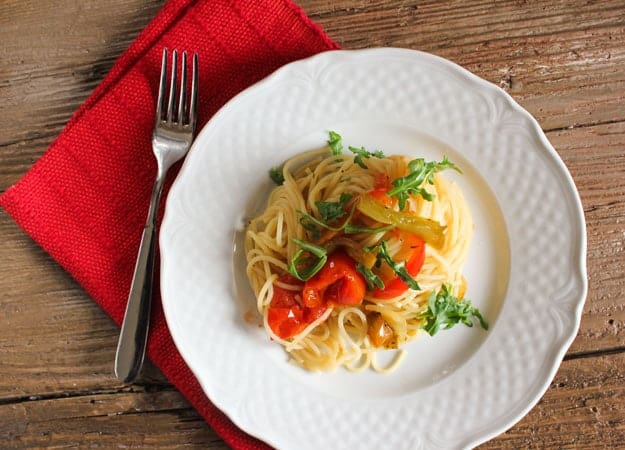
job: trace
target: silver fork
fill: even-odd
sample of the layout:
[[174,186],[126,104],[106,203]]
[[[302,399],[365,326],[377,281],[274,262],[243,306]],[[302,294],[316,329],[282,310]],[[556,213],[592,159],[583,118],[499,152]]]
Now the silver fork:
[[[182,52],[181,81],[177,82],[177,69],[178,51],[173,50],[169,92],[168,100],[166,100],[167,68],[168,51],[164,48],[163,53],[155,122],[152,140],[153,152],[156,158],[158,170],[152,191],[148,215],[142,237],[124,318],[119,338],[115,363],[115,375],[125,383],[132,383],[137,377],[143,364],[148,334],[152,292],[155,247],[156,243],[156,218],[160,197],[167,173],[170,167],[187,153],[194,138],[197,117],[196,113],[198,80],[198,57],[195,52],[193,56],[190,99],[187,103],[187,51]],[[178,84],[180,84],[177,109],[175,103]]]

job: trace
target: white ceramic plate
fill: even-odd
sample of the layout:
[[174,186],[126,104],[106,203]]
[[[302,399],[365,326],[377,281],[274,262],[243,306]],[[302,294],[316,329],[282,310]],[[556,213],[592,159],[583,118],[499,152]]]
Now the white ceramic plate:
[[[578,329],[586,289],[585,256],[586,237],[582,206],[570,175],[534,119],[499,88],[436,56],[404,49],[373,49],[357,51],[333,51],[288,65],[231,100],[201,131],[169,195],[161,236],[163,306],[173,339],[210,399],[243,430],[281,449],[460,448],[475,446],[508,429],[536,403],[547,388]],[[245,219],[261,210],[271,186],[267,171],[295,153],[324,145],[329,129],[341,133],[346,144],[439,160],[444,154],[464,169],[464,175],[447,174],[461,185],[474,215],[476,232],[465,269],[470,297],[492,324],[489,331],[459,326],[432,337],[426,336],[407,345],[408,355],[401,367],[391,374],[337,372],[330,374],[309,373],[288,363],[282,348],[268,339],[263,329],[245,320],[246,311],[254,311],[254,298],[246,280],[241,240]]]

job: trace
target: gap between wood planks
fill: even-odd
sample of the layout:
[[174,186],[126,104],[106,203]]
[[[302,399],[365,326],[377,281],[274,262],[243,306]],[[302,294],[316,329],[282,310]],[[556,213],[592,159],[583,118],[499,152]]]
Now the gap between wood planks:
[[70,398],[74,398],[103,395],[112,395],[125,393],[129,394],[136,393],[146,393],[150,394],[160,392],[177,391],[171,384],[155,383],[145,383],[110,389],[101,389],[54,393],[49,394],[31,395],[0,399],[0,405],[16,404],[30,402]]
[[605,356],[622,353],[625,353],[625,346],[616,346],[618,347],[609,348],[598,350],[594,350],[577,352],[568,354],[564,356],[563,361],[567,361],[585,358],[589,358]]

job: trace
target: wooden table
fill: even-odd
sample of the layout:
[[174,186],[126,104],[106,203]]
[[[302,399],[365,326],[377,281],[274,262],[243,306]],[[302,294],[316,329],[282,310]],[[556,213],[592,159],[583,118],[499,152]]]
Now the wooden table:
[[[587,221],[589,291],[579,332],[546,394],[521,422],[482,448],[575,448],[625,447],[625,1],[484,1],[299,0],[303,9],[346,49],[391,45],[419,49],[445,57],[503,88],[536,117],[571,172],[580,192]],[[69,276],[2,212],[0,221],[0,446],[189,446],[205,448],[226,448],[223,442],[154,367],[149,368],[146,382],[126,388],[112,375],[118,328]],[[72,114],[107,73],[113,63],[164,3],[160,0],[3,0],[0,4],[0,192],[16,182],[45,150]]]

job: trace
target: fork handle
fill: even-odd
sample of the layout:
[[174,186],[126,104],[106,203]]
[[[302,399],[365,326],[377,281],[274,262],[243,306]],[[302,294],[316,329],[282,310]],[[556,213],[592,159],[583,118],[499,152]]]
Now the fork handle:
[[143,363],[147,341],[149,327],[152,293],[156,237],[156,218],[164,176],[157,178],[152,191],[148,216],[142,236],[125,313],[118,342],[115,364],[115,373],[118,379],[126,383],[132,383],[138,376]]

